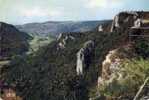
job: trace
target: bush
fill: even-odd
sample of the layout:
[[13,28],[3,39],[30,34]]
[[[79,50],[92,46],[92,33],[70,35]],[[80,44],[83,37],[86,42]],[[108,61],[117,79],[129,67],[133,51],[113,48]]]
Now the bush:
[[137,54],[145,58],[149,57],[149,41],[144,39],[139,39],[135,41],[135,50]]
[[119,72],[116,72],[113,74],[117,75],[115,74],[121,73],[123,77],[119,79],[114,79],[111,83],[107,84],[104,84],[99,90],[102,94],[108,97],[114,98],[117,97],[134,97],[134,96],[138,90],[141,85],[142,85],[144,81],[149,75],[149,60],[145,60],[141,58],[142,59],[136,59],[128,60],[124,61],[120,68]]

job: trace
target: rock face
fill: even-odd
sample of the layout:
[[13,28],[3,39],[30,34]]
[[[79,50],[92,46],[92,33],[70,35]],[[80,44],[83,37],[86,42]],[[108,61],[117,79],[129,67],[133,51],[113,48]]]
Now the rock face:
[[142,21],[139,17],[134,23],[134,27],[138,27],[137,28],[141,27]]
[[83,48],[81,48],[77,54],[77,64],[76,69],[77,75],[82,75],[84,71],[84,69],[88,67],[91,61],[91,57],[94,51],[93,52],[94,48],[94,43],[91,39],[90,41],[88,41],[84,44]]
[[98,79],[98,85],[100,88],[100,85],[104,84],[105,81],[108,84],[114,80],[112,79],[116,79],[119,80],[123,78],[123,77],[122,73],[118,72],[120,71],[120,66],[124,59],[127,59],[132,57],[136,55],[133,54],[133,50],[132,45],[128,44],[126,45],[125,45],[120,48],[115,49],[110,51],[109,52],[106,56],[104,61],[102,63],[102,71],[101,75]]
[[98,28],[99,33],[100,32],[103,32],[103,26],[101,24]]
[[108,20],[110,21],[105,21],[105,23],[99,24],[97,28],[95,30],[98,32],[108,32],[106,33],[110,32],[112,23],[112,20]]
[[130,27],[134,26],[134,22],[139,18],[139,16],[137,12],[122,12],[120,13],[114,17],[113,24],[112,22],[111,32],[126,32],[124,31],[129,30]]
[[69,43],[77,41],[77,39],[78,39],[84,35],[81,33],[61,33],[57,38],[58,46],[57,44],[57,49],[62,49],[66,48],[67,44],[69,44]]
[[118,14],[114,17],[114,18],[111,28],[111,32],[115,32],[128,33],[129,31],[129,29],[133,28],[131,27],[135,27],[137,28],[142,26],[145,27],[143,26],[147,26],[149,25],[148,21],[149,17],[149,12],[122,12]]
[[58,44],[58,48],[62,48],[60,49],[65,48],[66,45],[68,41],[72,41],[75,40],[75,37],[68,33],[69,34],[63,33],[62,33],[58,36],[57,40],[59,43]]
[[0,59],[9,57],[17,54],[21,54],[26,51],[28,50],[28,44],[27,40],[30,39],[31,39],[31,37],[25,33],[18,31],[14,26],[4,23],[0,22]]
[[[116,78],[112,76],[112,72],[113,73],[119,70],[119,67],[121,60],[117,55],[118,51],[116,48],[115,50],[108,51],[110,52],[107,54],[105,59],[102,63],[102,73],[101,77],[98,78],[98,85],[99,87],[102,83],[103,85],[104,80],[109,80],[106,82],[110,82],[114,79],[112,78]],[[122,75],[119,75],[119,79],[121,76]]]

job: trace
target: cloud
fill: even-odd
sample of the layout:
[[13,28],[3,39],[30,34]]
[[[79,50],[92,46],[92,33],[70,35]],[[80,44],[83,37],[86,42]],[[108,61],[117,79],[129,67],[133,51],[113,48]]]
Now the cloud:
[[48,17],[59,16],[63,14],[61,13],[62,11],[55,9],[51,10],[53,9],[50,10],[37,7],[35,7],[31,9],[24,9],[20,10],[21,15],[25,16],[26,17],[47,17],[50,16]]
[[90,8],[101,7],[105,7],[107,3],[106,0],[88,0],[86,6]]
[[149,0],[136,0],[135,2],[132,0],[0,0],[0,21],[2,21],[15,24],[35,22],[40,22],[52,20],[94,20],[109,19],[113,18],[114,15],[121,11],[130,10],[149,10],[149,5],[148,7],[149,1]]
[[85,7],[90,8],[102,8],[100,9],[109,8],[118,8],[123,6],[122,0],[83,0],[86,1],[85,6]]

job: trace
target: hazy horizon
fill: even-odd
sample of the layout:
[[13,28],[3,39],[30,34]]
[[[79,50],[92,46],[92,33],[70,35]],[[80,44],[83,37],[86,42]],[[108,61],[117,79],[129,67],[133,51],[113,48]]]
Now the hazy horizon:
[[18,25],[16,24],[34,23],[50,21],[94,21],[107,20],[112,19],[115,15],[116,14],[122,11],[149,11],[149,5],[148,7],[149,1],[149,0],[137,0],[133,1],[127,0],[79,0],[75,1],[65,0],[13,0],[13,3],[12,0],[0,0],[0,7],[1,5],[0,14],[0,21],[2,22],[6,22],[8,23]]

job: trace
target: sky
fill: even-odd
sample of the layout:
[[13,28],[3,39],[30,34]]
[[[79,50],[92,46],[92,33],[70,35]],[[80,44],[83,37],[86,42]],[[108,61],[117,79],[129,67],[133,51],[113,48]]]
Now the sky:
[[142,10],[149,11],[149,0],[0,0],[0,21],[5,22],[12,24],[22,24],[36,22],[55,21],[76,21],[95,20],[100,20],[111,19],[118,13],[122,11],[138,11]]

